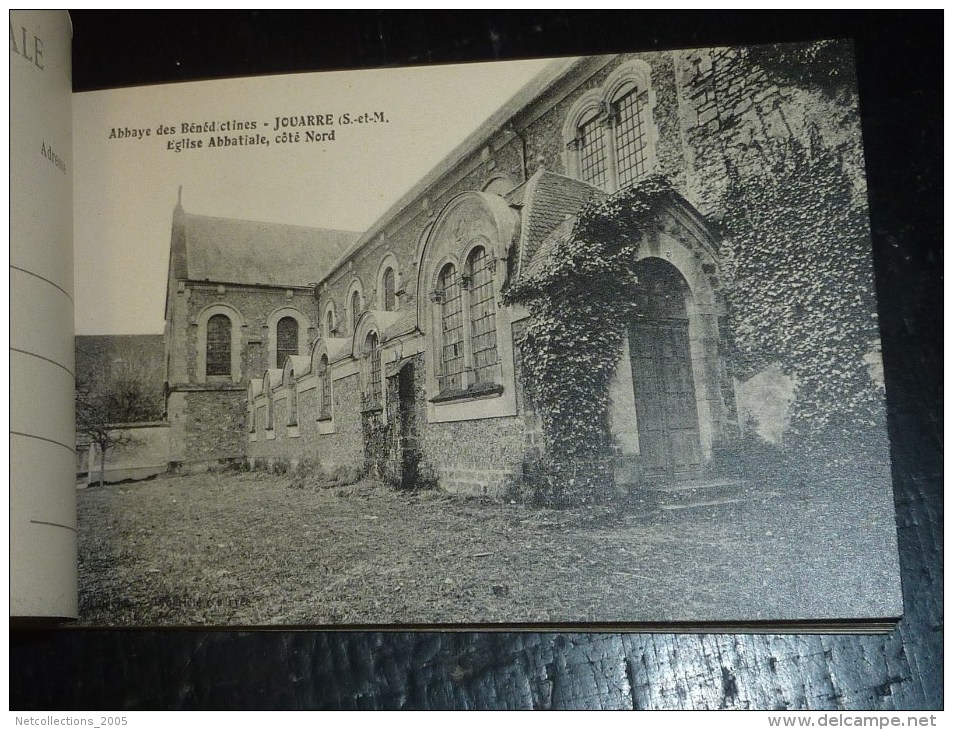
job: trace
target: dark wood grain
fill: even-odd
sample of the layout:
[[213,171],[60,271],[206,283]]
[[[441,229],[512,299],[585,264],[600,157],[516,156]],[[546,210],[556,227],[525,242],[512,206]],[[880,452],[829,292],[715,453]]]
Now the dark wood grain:
[[181,17],[75,14],[76,88],[235,74],[432,61],[446,61],[832,37],[853,37],[858,59],[888,400],[906,613],[897,630],[886,636],[794,636],[505,633],[404,633],[76,631],[13,632],[11,639],[11,707],[17,709],[298,708],[591,708],[933,709],[942,707],[943,560],[941,323],[942,15],[935,13],[608,14],[572,13],[502,13],[442,14],[422,17],[371,13],[300,18],[250,13]]

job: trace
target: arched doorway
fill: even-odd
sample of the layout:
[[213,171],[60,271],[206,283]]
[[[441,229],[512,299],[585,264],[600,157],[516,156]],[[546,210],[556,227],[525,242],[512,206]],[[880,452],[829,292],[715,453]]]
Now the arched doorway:
[[639,282],[635,311],[628,326],[629,349],[643,478],[652,481],[693,478],[701,475],[703,463],[690,336],[690,291],[687,283],[677,268],[665,260],[653,257],[641,260],[636,268]]

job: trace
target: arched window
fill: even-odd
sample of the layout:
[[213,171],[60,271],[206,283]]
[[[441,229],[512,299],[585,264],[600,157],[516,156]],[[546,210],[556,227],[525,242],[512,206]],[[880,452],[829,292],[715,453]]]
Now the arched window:
[[381,408],[382,402],[382,386],[381,355],[378,336],[376,332],[370,332],[365,341],[364,355],[365,361],[365,381],[364,404],[365,409]]
[[231,376],[231,361],[232,357],[231,348],[232,326],[230,318],[224,314],[215,314],[209,318],[207,325],[206,344],[206,376]]
[[318,374],[321,389],[320,394],[319,419],[329,419],[331,416],[331,400],[332,396],[331,385],[331,375],[329,369],[329,363],[327,355],[322,355],[319,363]]
[[361,296],[359,291],[355,290],[352,294],[351,299],[351,306],[350,310],[351,318],[351,329],[352,335],[356,330],[356,326],[362,310],[361,303]]
[[473,385],[479,385],[499,382],[500,378],[499,358],[497,344],[496,312],[493,277],[492,259],[483,247],[477,247],[471,253],[467,262],[467,279],[469,283],[469,304],[471,368],[473,372]]
[[447,264],[440,273],[436,295],[439,311],[441,343],[439,365],[437,374],[440,392],[463,389],[464,349],[462,299],[462,287],[454,264]]
[[613,72],[602,87],[589,90],[578,99],[567,115],[563,130],[567,151],[566,166],[568,174],[609,191],[620,189],[652,173],[655,166],[655,146],[656,134],[652,120],[653,92],[651,86],[651,69],[645,62],[637,60],[623,65]]
[[623,187],[645,176],[649,171],[646,113],[648,105],[648,90],[633,84],[622,90],[611,103],[613,123],[613,138],[618,170],[618,187]]
[[605,187],[608,180],[608,172],[602,119],[598,115],[594,114],[580,124],[577,129],[576,143],[579,159],[580,177],[585,181],[598,187]]
[[280,368],[284,366],[285,361],[288,356],[298,354],[298,324],[297,320],[289,316],[285,316],[278,321],[276,329],[277,355],[275,366]]
[[325,319],[325,337],[331,337],[335,335],[337,327],[337,321],[333,303],[331,303],[326,310]]
[[382,280],[383,292],[383,307],[385,311],[394,311],[396,307],[395,276],[394,269],[388,268],[385,272]]

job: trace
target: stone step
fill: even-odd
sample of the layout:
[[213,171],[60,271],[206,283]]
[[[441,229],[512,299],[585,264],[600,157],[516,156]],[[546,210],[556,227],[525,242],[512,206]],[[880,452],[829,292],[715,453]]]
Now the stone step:
[[647,488],[654,500],[660,505],[683,504],[730,499],[737,500],[749,498],[755,490],[752,484],[739,480],[724,480],[695,480],[671,484],[653,486]]

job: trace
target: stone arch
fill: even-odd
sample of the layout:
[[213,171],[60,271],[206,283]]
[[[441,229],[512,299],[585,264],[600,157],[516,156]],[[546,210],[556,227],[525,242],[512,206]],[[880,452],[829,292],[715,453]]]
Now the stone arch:
[[481,192],[503,196],[517,186],[509,174],[502,172],[497,172],[488,176],[481,187]]
[[[386,329],[386,323],[379,321],[379,315],[392,314],[383,312],[365,311],[361,316],[353,335],[351,343],[351,357],[359,363],[359,369],[363,408],[378,408],[384,403],[383,383],[384,351],[384,336]],[[376,367],[379,377],[379,382],[375,392],[371,392],[371,370]],[[368,350],[368,343],[373,340],[376,344],[376,363],[371,362],[373,353]]]
[[640,59],[633,59],[621,65],[611,73],[604,83],[602,89],[602,94],[605,101],[612,102],[631,86],[636,86],[650,92],[650,107],[654,105],[655,98],[651,81],[652,69],[648,63]]
[[317,379],[317,421],[329,421],[332,416],[333,394],[333,381],[330,366],[330,354],[325,339],[320,339],[313,344],[310,359],[310,372],[314,373]]
[[334,336],[339,331],[340,325],[336,305],[333,299],[330,299],[324,308],[321,325],[324,336],[329,338]]
[[363,354],[364,341],[369,333],[375,332],[383,343],[384,332],[386,328],[386,324],[380,321],[379,315],[383,313],[375,311],[365,311],[360,318],[351,339],[351,354],[354,359],[360,359]]
[[266,431],[274,431],[274,393],[282,384],[283,369],[270,368],[266,370],[262,380],[262,390],[266,400],[266,422],[265,427]]
[[465,192],[454,197],[443,209],[437,217],[418,255],[417,298],[419,323],[429,322],[426,309],[430,303],[430,295],[437,271],[442,268],[444,259],[453,258],[458,264],[469,241],[481,233],[489,243],[488,253],[497,260],[505,260],[518,231],[519,220],[517,215],[500,196],[481,192]]
[[311,358],[307,355],[298,355],[296,356],[290,356],[286,361],[282,371],[282,384],[286,386],[291,386],[297,380],[311,372]]
[[[668,296],[670,308],[666,312],[659,297],[646,305],[651,310],[640,324],[636,313],[626,329],[622,352],[612,388],[612,431],[623,455],[639,454],[639,474],[644,477],[646,465],[659,473],[657,462],[653,466],[651,450],[667,449],[668,453],[698,451],[694,466],[688,457],[683,465],[673,465],[665,477],[698,475],[711,456],[713,442],[729,431],[730,408],[724,396],[727,376],[722,340],[722,311],[718,289],[721,269],[715,238],[698,212],[674,193],[650,229],[644,230],[634,266],[644,296],[648,302],[653,281],[661,298]],[[673,401],[664,405],[672,419],[683,418],[681,427],[661,425],[642,396],[649,387],[645,381],[654,372],[666,382]],[[667,348],[667,354],[653,351],[653,337]],[[696,435],[689,434],[688,418],[696,422]],[[669,358],[664,367],[659,364],[663,358]],[[667,438],[670,443],[660,446]]]
[[569,176],[602,186],[611,192],[627,185],[657,170],[658,135],[653,113],[656,102],[655,90],[651,82],[651,67],[644,60],[634,59],[616,68],[599,88],[591,89],[580,96],[571,107],[563,122],[562,135],[565,146],[564,168]]
[[576,137],[579,126],[588,119],[601,113],[602,109],[603,95],[602,90],[597,88],[589,90],[581,95],[572,106],[564,121],[562,129],[562,140],[567,147],[573,144]]
[[[465,269],[469,254],[479,247],[485,251],[494,306],[504,285],[507,268],[505,262],[520,228],[517,214],[500,196],[481,192],[469,192],[454,196],[439,213],[419,254],[417,278],[417,311],[418,327],[427,337],[425,380],[428,397],[428,416],[431,421],[467,420],[515,414],[515,367],[511,325],[508,309],[500,307],[495,310],[496,340],[499,344],[499,368],[494,369],[493,382],[480,382],[476,374],[469,315],[469,300]],[[454,347],[463,347],[460,359],[444,360],[443,310],[445,293],[439,280],[448,263],[454,265],[458,283],[453,289],[454,295],[460,288],[461,335],[454,334]],[[460,366],[459,371],[448,376],[445,370],[446,361]]]
[[249,380],[247,392],[248,406],[248,432],[254,434],[257,430],[257,406],[256,402],[258,397],[262,391],[262,379],[258,378],[254,378]]
[[303,355],[294,355],[287,358],[282,369],[282,385],[287,390],[286,411],[286,426],[298,426],[299,417],[298,384],[298,380],[310,371],[310,357]]

